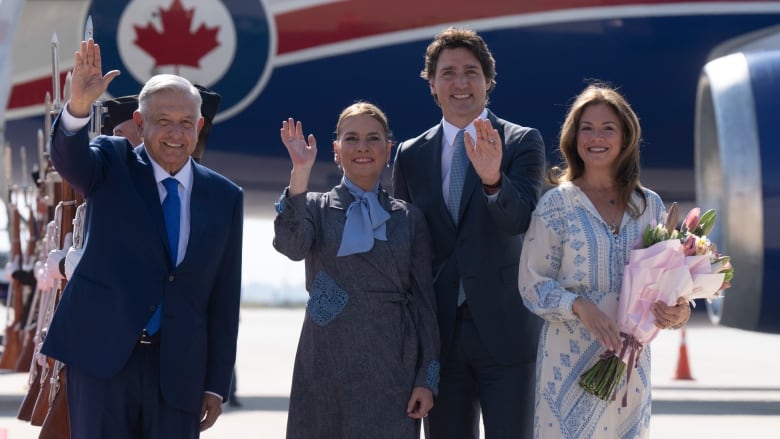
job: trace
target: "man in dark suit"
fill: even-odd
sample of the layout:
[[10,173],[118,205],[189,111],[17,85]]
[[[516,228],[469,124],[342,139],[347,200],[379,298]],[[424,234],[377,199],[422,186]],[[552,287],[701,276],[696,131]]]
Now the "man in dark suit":
[[115,438],[196,438],[216,421],[229,391],[236,350],[240,296],[243,207],[243,190],[226,178],[190,160],[203,119],[200,114],[201,96],[188,80],[175,75],[157,75],[148,80],[139,94],[139,109],[133,116],[145,142],[135,149],[125,138],[99,136],[90,143],[87,132],[91,105],[119,72],[114,70],[103,76],[98,46],[90,39],[76,53],[70,99],[52,128],[51,159],[56,169],[87,201],[84,253],[67,285],[45,339],[42,353],[66,363],[71,437],[80,439]]
[[394,196],[411,202],[424,211],[434,242],[433,265],[442,351],[441,379],[438,396],[426,422],[426,434],[433,439],[479,438],[480,408],[487,439],[532,437],[535,362],[541,321],[524,307],[518,289],[518,265],[523,237],[541,191],[545,160],[543,140],[537,130],[520,126],[499,118],[486,108],[488,94],[495,86],[495,62],[483,38],[470,30],[450,28],[438,34],[428,47],[422,77],[428,81],[432,95],[442,111],[444,120],[422,134],[399,145],[394,164],[393,177]]

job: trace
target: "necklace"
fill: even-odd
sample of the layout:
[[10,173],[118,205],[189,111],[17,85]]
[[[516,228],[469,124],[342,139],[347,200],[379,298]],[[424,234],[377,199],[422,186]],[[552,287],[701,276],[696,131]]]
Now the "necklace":
[[[598,212],[602,219],[607,225],[609,232],[613,235],[618,235],[623,214],[622,208],[616,213],[617,199],[613,196],[616,192],[615,186],[597,189],[593,187],[579,187],[591,201],[591,202]],[[620,214],[615,221],[612,220],[618,212]]]

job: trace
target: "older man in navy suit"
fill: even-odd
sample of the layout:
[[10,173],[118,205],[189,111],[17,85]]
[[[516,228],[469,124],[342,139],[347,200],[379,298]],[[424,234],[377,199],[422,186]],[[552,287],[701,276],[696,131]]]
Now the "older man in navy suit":
[[523,237],[540,194],[545,162],[544,145],[539,131],[500,119],[486,108],[488,95],[495,85],[495,62],[484,40],[472,30],[451,28],[440,33],[428,47],[422,77],[428,80],[431,92],[443,115],[441,122],[422,134],[399,145],[393,172],[394,196],[411,202],[424,211],[434,242],[433,267],[441,341],[441,375],[438,398],[427,419],[426,432],[431,439],[478,439],[480,410],[487,439],[532,437],[535,362],[541,320],[524,307],[518,289],[518,266]]
[[136,149],[124,138],[100,136],[90,142],[86,131],[91,106],[119,72],[114,70],[103,76],[99,47],[90,39],[76,53],[70,99],[52,129],[51,159],[58,173],[87,198],[86,237],[83,256],[67,285],[45,339],[42,353],[66,363],[71,437],[82,439],[115,438],[196,438],[216,421],[228,394],[236,352],[240,297],[243,191],[225,177],[190,160],[204,119],[200,114],[201,96],[189,81],[176,75],[157,75],[148,80],[139,94],[139,108],[133,117],[145,140]]

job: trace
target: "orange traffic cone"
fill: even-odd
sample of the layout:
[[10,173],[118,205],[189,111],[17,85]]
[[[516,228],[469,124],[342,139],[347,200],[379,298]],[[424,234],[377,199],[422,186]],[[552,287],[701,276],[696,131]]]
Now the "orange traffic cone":
[[691,374],[687,353],[686,336],[685,328],[683,327],[681,330],[681,341],[679,349],[679,353],[678,362],[674,379],[679,380],[692,380],[694,379]]

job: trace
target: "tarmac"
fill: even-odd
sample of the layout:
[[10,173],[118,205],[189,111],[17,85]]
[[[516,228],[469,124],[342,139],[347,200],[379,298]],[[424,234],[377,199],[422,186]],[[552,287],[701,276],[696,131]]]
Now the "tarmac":
[[[780,435],[780,335],[745,331],[710,324],[704,312],[696,311],[685,332],[686,340],[685,355],[692,380],[674,379],[681,357],[682,331],[663,331],[651,344],[653,355],[652,383],[653,401],[651,424],[651,438],[693,438],[724,439],[728,438],[775,439]],[[237,394],[242,405],[239,409],[226,406],[216,425],[201,435],[203,439],[284,438],[294,355],[304,312],[302,307],[284,308],[243,306],[238,344],[237,365]],[[39,428],[16,419],[17,410],[25,394],[28,373],[5,373],[0,375],[0,439],[30,439],[38,437]]]

